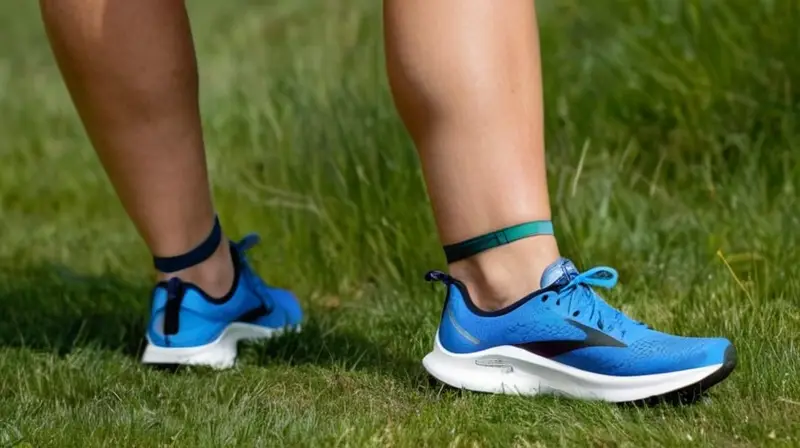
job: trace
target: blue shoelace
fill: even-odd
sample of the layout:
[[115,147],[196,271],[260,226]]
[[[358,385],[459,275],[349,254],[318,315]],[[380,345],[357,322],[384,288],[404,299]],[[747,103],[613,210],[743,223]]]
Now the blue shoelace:
[[597,287],[612,289],[618,282],[618,272],[611,267],[599,266],[579,274],[559,289],[556,305],[560,306],[562,301],[566,301],[567,310],[573,317],[577,317],[581,314],[589,313],[588,321],[595,323],[600,330],[611,332],[616,328],[620,329],[621,334],[624,338],[626,331],[626,324],[645,325],[630,318],[620,311],[607,304],[592,288]]

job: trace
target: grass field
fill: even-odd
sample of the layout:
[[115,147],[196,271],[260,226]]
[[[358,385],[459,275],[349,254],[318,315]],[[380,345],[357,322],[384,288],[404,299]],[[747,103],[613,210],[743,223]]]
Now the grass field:
[[557,235],[563,252],[585,269],[600,263],[618,268],[622,282],[607,299],[662,331],[728,337],[738,346],[740,363],[733,375],[696,406],[638,408],[546,398],[532,399],[458,392],[430,382],[419,362],[431,346],[443,292],[421,281],[425,270],[444,266],[413,147],[395,114],[384,79],[379,2],[375,0],[329,1],[189,1],[202,69],[204,115],[209,160],[223,224],[234,238],[255,230],[267,241],[253,254],[257,267],[273,284],[295,287],[310,315],[304,333],[261,347],[247,347],[233,371],[186,370],[175,373],[146,369],[138,364],[151,284],[148,255],[120,207],[84,135],[46,46],[34,1],[3,2],[0,11],[0,446],[340,446],[800,446],[800,26],[800,3],[787,0],[623,0],[539,2],[546,90],[548,163]]

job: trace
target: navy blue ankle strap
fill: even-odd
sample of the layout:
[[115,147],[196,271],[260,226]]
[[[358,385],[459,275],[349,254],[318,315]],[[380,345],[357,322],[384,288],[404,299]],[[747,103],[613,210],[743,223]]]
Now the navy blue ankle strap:
[[214,227],[208,237],[199,245],[190,251],[181,255],[170,257],[160,257],[154,256],[153,259],[155,268],[160,272],[165,273],[172,273],[186,269],[201,263],[211,257],[215,252],[220,244],[222,236],[221,226],[218,217],[215,217]]
[[525,238],[538,235],[553,235],[553,227],[551,221],[546,221],[533,221],[512,226],[482,235],[457,243],[444,246],[444,250],[448,264],[467,258],[490,249],[507,244]]

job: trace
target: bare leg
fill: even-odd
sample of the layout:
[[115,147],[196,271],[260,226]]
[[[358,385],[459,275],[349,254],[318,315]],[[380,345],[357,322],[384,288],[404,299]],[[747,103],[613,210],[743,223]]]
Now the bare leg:
[[[126,210],[154,255],[173,256],[186,253],[206,238],[212,228],[214,213],[208,181],[198,106],[198,77],[189,23],[183,0],[41,0],[42,14],[54,52],[78,111],[96,150]],[[199,285],[212,295],[221,295],[227,292],[232,282],[233,272],[228,246],[224,238],[216,253],[206,262],[173,275]]]
[[[418,149],[442,244],[450,244],[526,221],[550,219],[544,152],[542,92],[538,34],[533,0],[385,0],[387,67],[397,107]],[[450,266],[451,273],[466,283],[476,303],[486,309],[500,308],[538,288],[542,271],[560,255],[553,236],[536,236],[484,252]]]

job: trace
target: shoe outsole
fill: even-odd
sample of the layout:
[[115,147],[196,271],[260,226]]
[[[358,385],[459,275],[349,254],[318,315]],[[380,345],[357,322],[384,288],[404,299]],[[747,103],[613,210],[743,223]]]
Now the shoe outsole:
[[679,405],[692,404],[704,397],[710,388],[718,384],[727,378],[734,371],[737,364],[737,353],[734,346],[730,345],[726,350],[724,354],[724,360],[722,366],[710,375],[695,383],[689,385],[677,390],[660,395],[646,398],[642,400],[628,402],[624,404],[652,406],[664,403],[665,404]]
[[710,388],[728,377],[736,366],[736,350],[730,345],[726,350],[721,363],[697,368],[658,374],[622,377],[598,374],[574,368],[511,346],[501,346],[479,352],[466,354],[450,353],[442,347],[437,336],[433,351],[427,355],[423,361],[424,367],[433,377],[451,387],[479,392],[532,396],[541,395],[552,395],[585,400],[598,400],[622,404],[693,403]]
[[155,345],[149,339],[141,358],[143,364],[150,365],[171,370],[181,366],[199,366],[222,370],[234,367],[238,353],[238,343],[249,341],[264,341],[278,337],[287,332],[299,332],[301,329],[299,325],[280,328],[270,328],[252,324],[235,322],[226,327],[217,339],[205,345],[193,347],[166,347]]

